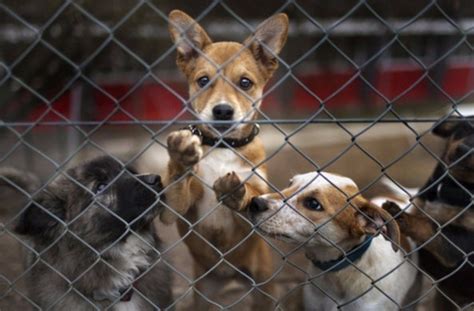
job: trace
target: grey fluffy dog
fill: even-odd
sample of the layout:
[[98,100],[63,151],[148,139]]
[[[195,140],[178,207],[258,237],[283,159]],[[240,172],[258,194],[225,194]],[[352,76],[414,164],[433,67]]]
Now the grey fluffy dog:
[[[31,204],[21,213],[15,229],[17,233],[28,238],[30,247],[26,277],[29,297],[40,309],[57,310],[93,310],[106,308],[110,310],[153,310],[166,308],[172,303],[170,271],[162,261],[159,251],[161,244],[152,221],[163,207],[162,185],[159,175],[138,175],[132,170],[123,168],[121,164],[109,157],[101,157],[71,169],[54,180],[34,196]],[[0,183],[15,185],[31,191],[33,183],[37,188],[38,180],[30,175],[11,169],[2,169],[0,173]]]

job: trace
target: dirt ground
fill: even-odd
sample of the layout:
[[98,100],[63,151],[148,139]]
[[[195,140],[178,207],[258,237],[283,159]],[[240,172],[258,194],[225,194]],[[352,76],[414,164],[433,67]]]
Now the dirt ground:
[[[285,142],[284,136],[273,130],[263,131],[262,137],[270,159],[267,164],[269,171],[269,179],[277,188],[283,188],[293,174],[315,169],[314,164],[325,167],[330,171],[346,175],[354,179],[366,196],[377,195],[377,185],[371,184],[385,172],[405,186],[410,187],[420,186],[427,178],[435,164],[435,160],[426,150],[426,146],[439,153],[441,143],[431,136],[423,140],[424,146],[413,147],[415,143],[415,136],[399,125],[386,125],[373,128],[364,133],[356,140],[357,144],[347,148],[351,141],[347,133],[329,126],[309,127],[291,138],[290,142],[301,150],[308,158],[303,157],[300,152],[294,150],[288,145],[281,149],[277,148]],[[24,206],[25,200],[14,191],[0,188],[0,310],[27,310],[28,306],[22,282],[23,260],[21,243],[5,230],[5,227],[10,229],[17,212]],[[302,286],[306,275],[305,270],[308,263],[302,251],[274,240],[269,240],[274,247],[273,254],[275,265],[275,281],[277,285],[277,297],[282,308],[286,310],[302,310]],[[192,259],[185,245],[181,241],[175,225],[166,226],[156,221],[157,228],[167,247],[164,258],[175,271],[173,282],[173,292],[177,302],[175,306],[177,310],[193,310],[192,290],[188,284],[193,280]],[[249,310],[252,299],[251,294],[240,300],[250,288],[248,282],[243,282],[241,278],[225,280],[213,280],[206,294],[227,306],[232,305],[234,310]],[[100,143],[104,150],[122,157],[135,153],[149,144],[149,137],[139,135],[132,140],[110,136],[110,132],[96,137],[95,141]],[[141,171],[162,172],[166,163],[166,153],[160,145],[154,143],[136,159]],[[36,143],[42,145],[43,150],[49,150],[52,157],[57,156],[55,149],[49,145],[47,141],[36,138]],[[417,310],[430,310],[431,295],[426,295]],[[37,164],[41,176],[45,177],[52,172]],[[98,151],[86,151],[77,160],[89,157]],[[362,127],[352,126],[349,131],[356,133],[361,131]],[[12,145],[12,141],[5,139],[0,144],[7,147]],[[430,287],[425,285],[424,294]],[[410,151],[402,157],[406,150]],[[25,155],[17,155],[18,159]]]

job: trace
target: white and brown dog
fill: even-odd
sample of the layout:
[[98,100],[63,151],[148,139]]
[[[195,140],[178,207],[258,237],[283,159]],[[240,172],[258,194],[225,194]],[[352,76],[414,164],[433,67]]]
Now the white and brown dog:
[[308,273],[309,278],[304,290],[305,309],[310,310],[336,310],[339,306],[346,310],[394,310],[404,306],[404,299],[415,280],[417,272],[415,266],[417,259],[406,255],[411,249],[410,243],[405,236],[401,235],[398,226],[389,213],[362,197],[357,186],[351,179],[330,173],[312,173],[294,176],[289,187],[279,193],[265,194],[252,199],[249,209],[249,216],[262,232],[291,243],[305,244],[306,255],[310,262]]
[[[172,223],[180,213],[187,221],[179,220],[178,227],[195,261],[195,277],[199,278],[211,271],[220,277],[238,275],[236,268],[255,281],[259,289],[269,295],[273,295],[273,287],[270,281],[273,269],[270,248],[261,237],[252,233],[252,227],[247,220],[223,206],[220,202],[238,211],[246,207],[253,197],[267,192],[265,165],[261,165],[265,158],[264,147],[257,136],[259,128],[247,121],[257,119],[257,109],[261,103],[264,87],[278,66],[277,56],[286,41],[288,29],[288,17],[284,14],[278,14],[268,19],[257,27],[255,33],[243,42],[213,42],[200,25],[185,13],[175,10],[169,14],[169,31],[177,49],[177,64],[188,80],[191,108],[198,118],[209,123],[173,132],[168,137],[168,150],[170,158],[167,179],[168,189],[166,193],[168,205],[173,209],[162,215],[162,221]],[[206,287],[203,283],[206,278],[196,284],[197,294],[202,295]],[[258,308],[269,305],[267,300],[259,298],[255,300]],[[222,193],[234,192],[229,196],[221,197]]]

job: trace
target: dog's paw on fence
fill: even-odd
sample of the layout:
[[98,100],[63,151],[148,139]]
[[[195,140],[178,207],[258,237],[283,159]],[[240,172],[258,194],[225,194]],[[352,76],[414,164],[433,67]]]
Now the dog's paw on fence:
[[168,151],[171,160],[176,162],[185,167],[191,167],[198,163],[202,156],[203,152],[200,139],[198,136],[194,135],[188,130],[180,130],[171,133],[168,137],[167,141]]
[[225,205],[232,209],[236,210],[240,210],[242,205],[242,201],[245,195],[246,190],[239,177],[235,172],[231,172],[221,177],[216,180],[213,186],[217,198],[222,201]]

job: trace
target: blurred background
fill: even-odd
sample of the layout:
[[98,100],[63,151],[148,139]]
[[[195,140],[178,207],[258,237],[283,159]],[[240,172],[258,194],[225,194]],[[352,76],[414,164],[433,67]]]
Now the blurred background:
[[[364,118],[369,120],[420,117],[441,117],[455,107],[471,102],[474,74],[472,49],[474,20],[474,7],[469,0],[434,1],[362,1],[336,0],[329,3],[318,1],[135,1],[48,1],[41,4],[35,1],[16,1],[2,0],[0,14],[0,118],[8,127],[2,126],[1,138],[17,140],[19,134],[26,141],[36,134],[46,134],[48,144],[59,143],[62,155],[58,155],[59,162],[76,153],[78,146],[106,130],[114,129],[107,136],[124,130],[129,133],[143,121],[149,122],[145,132],[156,132],[156,125],[175,119],[191,119],[186,112],[187,87],[184,78],[175,67],[175,50],[168,35],[166,15],[173,9],[182,9],[198,19],[214,40],[232,40],[243,41],[259,21],[279,11],[287,12],[291,21],[289,40],[281,55],[283,61],[265,96],[263,108],[267,119],[307,119]],[[72,120],[76,126],[63,126]]]
[[[336,0],[329,3],[318,1],[166,1],[60,1],[50,0],[39,5],[36,1],[15,1],[3,0],[0,15],[0,83],[0,114],[5,121],[36,121],[47,109],[45,101],[51,102],[53,110],[44,120],[61,120],[61,115],[70,119],[93,120],[129,120],[125,113],[118,112],[111,116],[116,100],[120,100],[121,108],[140,120],[165,120],[176,116],[182,107],[182,101],[176,94],[185,97],[186,86],[174,63],[174,50],[167,31],[166,13],[176,8],[184,10],[201,22],[215,40],[243,40],[259,21],[278,11],[284,11],[290,16],[291,24],[288,43],[281,56],[286,63],[274,81],[280,85],[265,98],[272,117],[285,116],[299,117],[314,113],[322,103],[334,114],[354,113],[377,115],[389,100],[401,110],[437,113],[435,108],[454,99],[468,100],[473,80],[472,61],[472,47],[474,20],[474,8],[470,0],[430,1],[364,1]],[[88,103],[76,109],[77,101]]]
[[[168,35],[166,15],[173,9],[185,10],[205,27],[214,40],[244,40],[259,21],[279,11],[287,12],[291,20],[289,40],[281,55],[283,61],[265,96],[263,109],[266,119],[331,120],[341,119],[336,131],[346,132],[344,119],[365,118],[364,128],[376,119],[419,118],[439,117],[472,100],[474,73],[472,53],[474,9],[470,0],[432,1],[361,1],[339,0],[327,2],[317,1],[179,1],[86,1],[18,1],[2,0],[0,7],[0,119],[5,123],[1,125],[2,165],[12,159],[15,165],[30,165],[29,169],[51,169],[69,157],[75,155],[82,144],[90,145],[98,135],[126,137],[132,133],[134,139],[144,135],[160,141],[160,128],[175,119],[191,119],[186,110],[187,87],[184,78],[175,67],[175,50]],[[54,163],[36,155],[31,148],[37,148],[52,157]],[[14,145],[18,149],[6,156]],[[31,146],[18,142],[19,134],[23,141]],[[430,124],[422,123],[422,128],[429,128]],[[291,124],[298,128],[302,121]],[[60,149],[51,155],[48,150]],[[412,129],[402,126],[411,133]]]
[[[167,14],[173,9],[181,9],[197,19],[215,41],[226,40],[243,41],[260,21],[277,12],[287,12],[291,22],[288,41],[281,54],[280,68],[268,87],[262,108],[262,137],[268,156],[269,182],[277,189],[285,186],[289,178],[296,173],[322,168],[352,177],[366,194],[376,191],[373,187],[382,176],[387,175],[405,186],[416,187],[424,183],[434,166],[444,143],[428,133],[435,122],[446,115],[470,114],[474,87],[474,7],[471,0],[430,1],[426,0],[368,1],[337,0],[329,1],[278,1],[272,0],[186,1],[182,0],[38,1],[0,0],[0,166],[13,165],[34,172],[45,180],[53,178],[66,167],[97,154],[111,154],[146,171],[163,173],[167,158],[164,142],[169,131],[183,126],[193,117],[187,112],[187,83],[175,64],[175,50],[167,31]],[[3,274],[10,278],[14,269],[7,265]],[[0,291],[0,309],[5,300]],[[3,257],[2,262],[11,262],[11,258]],[[178,239],[173,232],[170,239]]]

